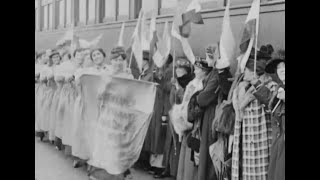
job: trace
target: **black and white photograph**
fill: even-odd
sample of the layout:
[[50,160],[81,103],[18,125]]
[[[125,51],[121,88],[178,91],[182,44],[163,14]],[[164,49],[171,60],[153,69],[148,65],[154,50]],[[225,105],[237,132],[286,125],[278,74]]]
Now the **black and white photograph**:
[[285,0],[35,0],[35,180],[244,180],[285,180]]

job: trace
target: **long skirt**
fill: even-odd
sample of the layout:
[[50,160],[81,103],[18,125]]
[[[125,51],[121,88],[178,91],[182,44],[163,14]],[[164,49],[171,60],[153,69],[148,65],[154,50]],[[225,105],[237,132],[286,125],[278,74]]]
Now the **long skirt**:
[[56,124],[57,118],[57,111],[60,98],[61,88],[62,87],[58,87],[55,91],[52,100],[52,102],[50,114],[49,116],[50,116],[49,133],[49,139],[50,141],[54,141],[56,136],[55,135]]
[[[176,177],[177,175],[179,159],[180,152],[181,146],[181,142],[178,141],[178,137],[176,133],[174,131],[171,123],[169,120],[167,127],[166,139],[164,149],[164,154],[163,165],[165,166],[167,171],[169,171],[171,176]],[[176,139],[173,139],[173,135],[174,137]]]
[[271,135],[271,124],[270,115],[265,113],[263,106],[262,107],[256,99],[247,106],[244,112],[244,115],[242,119],[236,119],[235,123],[234,134],[233,150],[232,161],[232,180],[240,180],[238,179],[247,180],[267,180],[267,176],[269,163],[272,136]]
[[35,132],[39,131],[38,123],[37,119],[38,120],[39,113],[38,106],[39,92],[40,86],[41,88],[40,83],[36,83],[35,86]]
[[198,178],[198,168],[195,166],[193,161],[191,161],[191,152],[192,150],[187,146],[187,142],[186,135],[183,135],[182,140],[180,153],[178,169],[177,178],[175,179],[180,180],[197,180]]
[[75,101],[74,106],[73,123],[72,142],[72,155],[79,158],[84,160],[88,160],[90,157],[90,153],[86,136],[86,125],[85,120],[83,114],[83,104],[80,93]]
[[61,106],[66,107],[64,116],[62,122],[62,143],[65,145],[71,146],[72,144],[72,133],[71,129],[73,128],[73,123],[74,119],[73,117],[74,105],[77,93],[75,87],[70,83],[68,83],[64,85],[60,96],[60,105],[63,105]]
[[49,115],[50,113],[53,95],[54,95],[54,90],[52,87],[48,86],[44,86],[42,94],[40,100],[40,105],[39,103],[40,109],[39,107],[40,114],[39,119],[40,117],[40,124],[39,126],[41,131],[46,132],[48,132],[49,131],[50,117]]
[[37,99],[36,106],[36,117],[35,130],[36,132],[40,132],[42,131],[41,128],[43,112],[44,103],[45,99],[45,91],[47,88],[45,84],[44,83],[40,83],[37,92],[37,96],[36,101]]

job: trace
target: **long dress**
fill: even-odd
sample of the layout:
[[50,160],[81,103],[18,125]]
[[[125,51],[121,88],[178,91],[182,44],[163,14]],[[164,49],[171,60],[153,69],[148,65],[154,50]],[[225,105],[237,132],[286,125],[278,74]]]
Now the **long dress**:
[[[268,173],[268,180],[285,180],[285,102],[280,100],[276,97],[279,87],[286,89],[280,80],[279,85],[273,93],[265,86],[263,86],[257,90],[254,94],[259,100],[269,107],[269,111],[274,109],[274,111],[271,115],[272,134],[272,138],[271,153],[269,166]],[[276,106],[279,101],[280,103]]]
[[[92,155],[94,144],[94,126],[95,128],[94,120],[85,118],[85,109],[84,104],[81,96],[82,86],[80,83],[80,77],[84,74],[89,74],[98,75],[103,72],[106,68],[97,69],[92,67],[88,67],[84,68],[81,67],[76,70],[74,74],[75,78],[75,86],[77,94],[74,105],[73,112],[73,119],[72,142],[72,155],[77,157],[83,160],[88,160],[92,159]],[[88,162],[89,164],[93,163]]]
[[57,114],[58,102],[59,104],[61,90],[64,82],[64,77],[59,74],[59,71],[60,65],[58,65],[54,67],[54,80],[56,84],[57,85],[52,99],[52,102],[51,109],[49,117],[50,115],[49,140],[54,141],[56,136],[55,135],[55,131],[57,118]]
[[81,95],[81,84],[79,83],[79,79],[84,68],[80,67],[75,71],[74,75],[75,77],[75,87],[77,95],[76,98],[74,105],[73,112],[73,119],[72,140],[72,155],[79,158],[84,160],[88,160],[89,158],[89,153],[87,148],[86,150],[86,147],[83,133],[83,129],[85,129],[84,124],[83,114],[82,113],[83,107]]
[[197,97],[197,101],[200,107],[204,110],[204,114],[201,123],[200,151],[199,159],[198,174],[198,180],[210,180],[215,179],[215,171],[213,166],[213,162],[211,160],[209,152],[209,146],[214,143],[214,139],[212,136],[212,132],[211,127],[213,119],[215,116],[215,111],[218,99],[217,89],[219,85],[219,75],[217,69],[213,69],[208,75],[204,81],[204,88]]
[[38,118],[38,123],[40,131],[44,132],[48,132],[49,130],[50,119],[48,115],[50,113],[50,109],[53,95],[54,91],[54,84],[52,67],[44,66],[41,72],[40,73],[40,77],[41,87],[39,90],[38,108],[39,114]]
[[[234,136],[232,160],[232,180],[267,180],[269,161],[271,151],[271,126],[270,113],[267,112],[267,107],[251,93],[246,93],[256,89],[247,82],[241,82],[235,89],[233,93],[233,104],[235,111],[236,117],[235,121]],[[271,81],[271,78],[263,75],[260,79],[271,92],[274,92],[277,85],[275,82]]]
[[36,77],[35,88],[35,132],[39,131],[38,123],[37,119],[38,120],[39,113],[38,108],[39,90],[41,86],[40,79],[40,71],[42,67],[42,65],[36,64],[35,69],[35,75],[37,78]]
[[73,115],[74,105],[77,94],[75,87],[71,80],[74,72],[75,70],[75,65],[70,61],[68,61],[62,64],[62,75],[64,76],[65,82],[61,90],[59,106],[61,111],[64,107],[64,115],[62,121],[62,125],[61,134],[62,144],[63,144],[68,147],[73,145],[72,144],[72,133],[71,129],[73,128],[73,124],[74,120]]

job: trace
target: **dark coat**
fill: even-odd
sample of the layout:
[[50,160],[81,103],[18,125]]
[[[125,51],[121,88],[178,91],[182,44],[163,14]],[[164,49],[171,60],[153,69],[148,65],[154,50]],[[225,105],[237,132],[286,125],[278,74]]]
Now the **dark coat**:
[[200,155],[198,170],[198,180],[212,180],[215,176],[215,171],[213,167],[209,153],[209,146],[215,142],[211,135],[211,127],[212,121],[215,115],[215,111],[217,103],[218,96],[217,89],[219,84],[218,81],[218,71],[214,68],[208,75],[204,82],[204,88],[197,97],[197,101],[199,105],[204,111],[204,115],[201,122],[201,126]]
[[[276,106],[279,100],[276,96],[278,94],[271,93],[269,89],[263,86],[261,86],[254,95],[261,101],[268,105],[270,112],[275,108],[275,112],[271,114],[272,134],[272,140],[271,153],[268,174],[268,180],[281,180],[285,179],[285,104],[282,100],[277,107]],[[284,85],[280,84],[275,92],[277,92],[280,87],[284,88]]]
[[211,158],[209,154],[209,146],[215,142],[217,138],[212,136],[212,131],[211,127],[213,118],[214,120],[216,106],[218,102],[218,97],[221,96],[225,100],[227,96],[232,83],[226,79],[231,77],[229,69],[225,69],[222,73],[219,74],[217,69],[213,69],[208,75],[204,81],[204,88],[197,97],[197,101],[200,107],[204,110],[204,114],[201,123],[201,131],[200,152],[200,156],[198,170],[198,180],[208,180],[217,179]]

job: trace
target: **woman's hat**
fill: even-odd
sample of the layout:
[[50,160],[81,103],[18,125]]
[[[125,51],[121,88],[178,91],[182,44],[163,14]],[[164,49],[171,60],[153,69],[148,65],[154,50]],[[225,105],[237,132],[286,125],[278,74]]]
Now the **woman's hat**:
[[55,55],[59,55],[60,57],[60,53],[58,51],[54,50],[54,52],[53,50],[49,56],[49,58],[51,58]]
[[188,72],[186,73],[191,73],[192,69],[192,66],[190,61],[185,57],[177,57],[175,61],[175,64],[176,68],[183,68]]
[[212,70],[212,67],[209,67],[207,62],[206,62],[205,58],[197,57],[196,56],[196,60],[194,66],[195,66],[204,70],[208,71]]
[[118,47],[114,47],[111,52],[110,59],[114,59],[120,56],[122,56],[123,59],[126,59],[126,55],[124,47],[116,46]]
[[176,67],[191,67],[191,62],[185,57],[179,57],[177,58],[175,63]]
[[[266,63],[265,61],[261,60],[257,60],[256,63],[256,72],[259,76],[265,73]],[[248,59],[247,63],[246,64],[246,68],[251,69],[249,70],[254,71],[254,63],[255,65],[254,59]]]
[[[268,50],[266,46],[262,46],[259,51],[258,49],[257,52],[257,60],[265,60],[267,61],[271,59],[272,58],[270,54],[268,54]],[[249,59],[254,59],[255,57],[255,48],[252,48],[252,49],[250,53]]]
[[274,59],[267,63],[267,65],[265,69],[266,72],[272,74],[276,72],[277,66],[279,63],[284,62],[285,64],[285,59],[284,59],[276,58],[278,59]]

